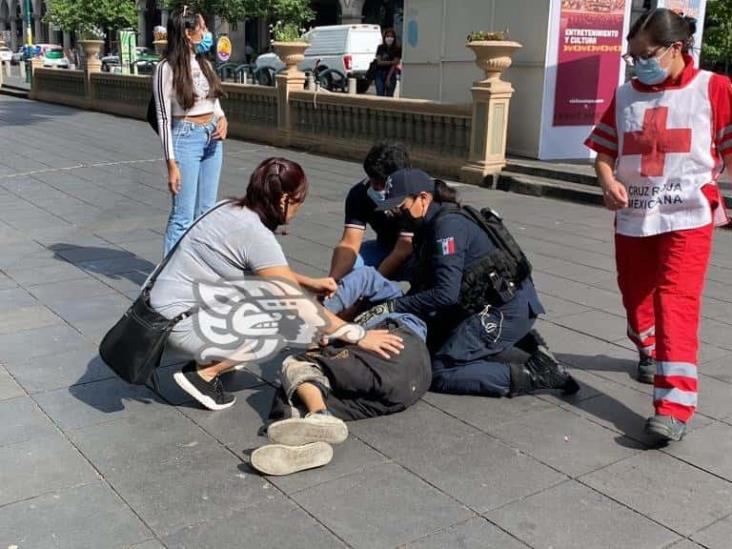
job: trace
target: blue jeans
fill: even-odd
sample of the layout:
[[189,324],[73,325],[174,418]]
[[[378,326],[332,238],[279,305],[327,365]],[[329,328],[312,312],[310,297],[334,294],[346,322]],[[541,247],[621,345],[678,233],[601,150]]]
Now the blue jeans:
[[[371,267],[364,267],[353,271],[341,279],[337,291],[332,297],[325,300],[324,305],[332,313],[337,314],[351,306],[361,299],[366,299],[374,303],[378,303],[402,297],[404,294],[400,286],[384,277],[375,269]],[[377,325],[388,317],[394,319],[410,329],[422,339],[426,341],[427,328],[425,323],[415,315],[404,313],[391,313],[373,318],[363,326],[368,329]]]
[[396,84],[396,76],[394,73],[388,81],[386,80],[388,73],[387,71],[377,71],[374,78],[375,85],[378,96],[388,96],[390,97],[394,95]]
[[212,133],[216,130],[216,118],[206,125],[201,125],[179,120],[173,120],[172,134],[175,156],[181,175],[181,184],[178,194],[172,197],[172,206],[167,225],[164,241],[164,254],[167,255],[194,220],[210,209],[216,202],[222,162],[222,142],[211,138]]

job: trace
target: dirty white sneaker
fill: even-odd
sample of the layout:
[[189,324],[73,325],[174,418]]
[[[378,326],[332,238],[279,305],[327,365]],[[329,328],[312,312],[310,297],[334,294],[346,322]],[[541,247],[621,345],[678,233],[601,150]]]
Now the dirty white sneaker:
[[271,444],[258,448],[251,454],[250,463],[257,470],[266,475],[279,476],[288,475],[301,471],[327,465],[333,458],[333,448],[325,442],[314,442],[308,444],[296,446],[289,446],[281,444]]
[[309,413],[305,418],[295,418],[278,421],[269,425],[267,432],[270,442],[293,446],[297,446],[314,442],[324,442],[332,444],[338,444],[344,442],[348,436],[348,428],[344,422],[327,412]]

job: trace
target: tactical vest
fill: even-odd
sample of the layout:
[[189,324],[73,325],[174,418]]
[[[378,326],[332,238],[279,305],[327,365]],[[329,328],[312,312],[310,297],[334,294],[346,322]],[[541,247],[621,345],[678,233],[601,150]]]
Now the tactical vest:
[[[480,212],[470,206],[444,205],[433,221],[433,225],[443,215],[454,214],[461,215],[478,225],[494,245],[494,249],[469,267],[464,270],[461,285],[459,300],[460,308],[467,314],[474,314],[481,311],[488,305],[499,306],[510,301],[525,280],[531,275],[532,269],[530,262],[504,224],[500,215],[490,208],[484,208]],[[417,248],[416,290],[421,291],[431,286],[431,263],[433,246],[427,237],[419,242]]]

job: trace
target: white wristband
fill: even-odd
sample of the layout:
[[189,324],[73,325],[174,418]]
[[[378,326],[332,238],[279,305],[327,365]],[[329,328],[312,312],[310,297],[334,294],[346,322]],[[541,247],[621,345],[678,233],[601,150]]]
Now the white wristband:
[[347,323],[342,326],[327,336],[330,339],[339,339],[349,343],[356,344],[365,337],[366,331],[362,326],[355,324]]

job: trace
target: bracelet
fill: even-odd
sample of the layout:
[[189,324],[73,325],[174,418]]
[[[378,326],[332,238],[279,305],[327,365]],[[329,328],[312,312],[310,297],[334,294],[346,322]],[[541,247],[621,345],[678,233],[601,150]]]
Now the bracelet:
[[342,326],[327,336],[330,339],[339,339],[350,343],[355,344],[362,340],[366,336],[366,331],[362,326],[355,324],[347,323]]

